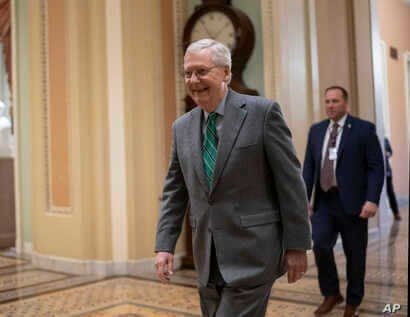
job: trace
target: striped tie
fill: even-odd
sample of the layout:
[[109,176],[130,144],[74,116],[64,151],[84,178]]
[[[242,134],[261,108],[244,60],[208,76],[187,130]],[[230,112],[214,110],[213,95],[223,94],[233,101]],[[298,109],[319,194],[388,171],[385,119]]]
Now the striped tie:
[[323,165],[321,169],[320,180],[320,184],[323,191],[326,192],[335,185],[334,164],[334,160],[330,160],[329,157],[330,148],[336,148],[336,145],[339,125],[336,123],[334,123],[330,134],[325,154],[324,161]]
[[204,138],[203,145],[202,153],[203,155],[204,169],[208,184],[209,188],[213,187],[212,186],[213,178],[213,174],[215,166],[217,151],[218,140],[215,122],[218,114],[214,112],[209,114]]

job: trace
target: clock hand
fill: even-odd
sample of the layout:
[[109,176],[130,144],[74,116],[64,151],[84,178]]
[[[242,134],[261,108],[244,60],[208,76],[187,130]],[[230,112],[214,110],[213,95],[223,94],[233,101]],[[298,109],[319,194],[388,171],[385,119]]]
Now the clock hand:
[[214,39],[214,37],[212,36],[207,28],[204,23],[202,19],[200,20],[199,21],[205,30],[207,34],[210,38]]
[[214,39],[217,39],[221,32],[228,26],[229,26],[229,24],[227,21],[224,26],[217,31],[215,36]]

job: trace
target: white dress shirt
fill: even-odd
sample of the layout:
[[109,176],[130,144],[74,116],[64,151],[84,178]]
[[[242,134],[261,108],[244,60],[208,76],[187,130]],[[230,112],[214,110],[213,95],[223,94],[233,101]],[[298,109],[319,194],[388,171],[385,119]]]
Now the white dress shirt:
[[[219,115],[216,119],[215,124],[217,132],[218,139],[220,139],[223,125],[223,122],[225,107],[228,91],[218,105],[214,112],[215,112]],[[206,132],[207,121],[209,116],[209,113],[204,110],[203,109],[204,119],[202,123],[202,135],[204,136]]]
[[[326,153],[327,145],[329,141],[331,131],[335,122],[336,121],[330,120],[329,123],[325,136],[322,149],[322,154],[321,167],[323,167],[324,162]],[[338,131],[336,142],[336,151],[337,153],[339,148],[341,137],[342,137],[343,129],[347,117],[346,113],[341,119],[337,121],[338,126],[339,124]],[[333,182],[337,187],[336,174],[336,165],[337,159],[333,161],[333,165],[334,175],[335,178]]]

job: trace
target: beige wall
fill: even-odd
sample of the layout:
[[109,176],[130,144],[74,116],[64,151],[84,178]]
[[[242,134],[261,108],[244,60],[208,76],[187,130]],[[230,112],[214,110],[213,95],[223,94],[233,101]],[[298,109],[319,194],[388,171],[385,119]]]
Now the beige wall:
[[[168,166],[168,160],[170,156],[170,150],[172,139],[172,124],[177,116],[176,93],[176,76],[179,76],[178,70],[179,70],[175,64],[175,46],[173,41],[174,37],[174,24],[173,5],[172,1],[162,0],[161,3],[161,46],[162,58],[161,63],[163,70],[163,77],[164,123],[164,127],[163,131],[164,137],[164,142],[163,146],[165,147],[164,158],[164,172],[166,167]],[[176,253],[185,252],[185,231],[183,231],[177,244]],[[165,174],[163,174],[160,185],[162,191],[162,180]]]
[[[61,63],[53,64],[53,72],[61,71],[64,77],[63,81],[57,82],[59,89],[63,89],[66,93],[64,100],[50,98],[50,89],[55,83],[54,78],[49,76],[50,52],[46,49],[54,39],[48,36],[47,27],[53,27],[45,23],[48,1],[34,0],[29,2],[30,30],[30,95],[32,147],[32,165],[33,203],[32,208],[33,252],[66,258],[106,260],[111,258],[109,203],[107,196],[107,150],[106,133],[107,119],[106,104],[105,45],[104,38],[105,24],[103,19],[104,7],[99,5],[99,1],[58,0],[65,24],[61,29],[60,37],[65,39],[65,48],[54,51]],[[56,140],[68,138],[72,142],[57,144],[66,150],[66,165],[59,168],[68,174],[71,203],[68,209],[54,206],[50,198],[51,187],[50,174],[59,172],[52,170],[50,135]],[[68,113],[65,122],[67,127],[62,133],[56,124],[60,118],[48,115],[50,109],[58,109],[58,102],[65,102],[64,107]],[[51,19],[50,23],[62,23]]]
[[323,97],[323,93],[324,89],[332,85],[340,85],[346,88],[350,93],[350,102],[353,114],[357,114],[357,103],[355,73],[356,75],[354,60],[354,50],[352,32],[353,25],[352,20],[352,7],[350,1],[342,0],[315,0],[317,31],[317,47],[319,74],[319,85],[321,96],[321,110],[322,116],[324,116]]
[[[35,253],[66,258],[101,260],[135,260],[153,257],[160,196],[168,162],[171,140],[171,126],[176,117],[175,78],[172,1],[143,1],[125,0],[120,2],[93,0],[32,0],[29,7],[30,22],[30,94],[32,115],[33,222],[33,249]],[[58,188],[69,206],[57,209],[50,198],[56,183],[54,175],[62,180],[66,188]],[[117,38],[108,31],[117,26],[120,36],[116,49],[108,45]],[[106,7],[118,9],[118,16],[106,15]],[[183,252],[185,248],[183,237],[177,247],[177,252]],[[47,20],[47,13],[57,13]],[[109,75],[121,76],[118,80]],[[115,177],[123,172],[124,177]],[[125,237],[115,237],[117,233]]]
[[390,113],[391,141],[394,154],[391,160],[394,175],[393,179],[397,196],[408,196],[409,192],[409,172],[408,168],[409,156],[407,144],[409,144],[406,133],[406,127],[410,124],[406,119],[406,107],[405,72],[403,54],[410,51],[410,6],[405,4],[403,0],[377,0],[381,39],[387,44],[389,55],[389,47],[392,46],[398,48],[398,61],[387,56],[388,89]]
[[159,1],[147,1],[137,2],[133,0],[124,0],[122,4],[123,50],[124,74],[124,103],[126,116],[125,123],[127,154],[127,201],[129,244],[128,250],[130,258],[135,259],[144,258],[153,256],[156,222],[158,213],[160,192],[160,181],[164,166],[165,150],[162,145],[164,137],[163,131],[164,127],[163,90],[161,60],[157,58],[161,48],[161,35],[160,5]]
[[[306,137],[315,111],[313,106],[312,93],[312,75],[309,37],[308,10],[307,2],[302,0],[286,1],[288,0],[276,0],[271,3],[272,16],[271,17],[271,25],[264,23],[265,28],[265,39],[269,44],[269,32],[271,38],[273,49],[271,54],[265,54],[265,62],[271,59],[273,63],[271,67],[265,67],[265,73],[274,73],[272,77],[273,88],[266,87],[265,91],[268,97],[275,99],[279,102],[293,136],[293,141],[299,158],[302,162],[304,156],[306,145]],[[271,29],[275,30],[275,33],[270,32]],[[270,78],[265,74],[265,79]]]
[[[124,102],[126,117],[125,124],[127,151],[127,183],[128,241],[128,253],[130,259],[136,259],[149,258],[154,256],[155,235],[163,183],[168,163],[171,141],[171,125],[176,118],[175,75],[173,34],[174,28],[172,1],[145,1],[123,0],[122,6],[123,57],[124,67]],[[185,251],[184,234],[182,234],[176,250],[177,253]]]

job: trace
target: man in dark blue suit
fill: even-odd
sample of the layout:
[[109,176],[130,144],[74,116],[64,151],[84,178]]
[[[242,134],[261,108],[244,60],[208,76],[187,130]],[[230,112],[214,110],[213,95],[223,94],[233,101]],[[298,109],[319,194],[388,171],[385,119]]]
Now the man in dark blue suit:
[[386,174],[386,190],[390,207],[394,216],[394,220],[400,221],[401,217],[399,213],[399,209],[396,197],[394,190],[392,176],[392,171],[389,160],[392,155],[393,155],[393,151],[389,141],[387,137],[384,138],[385,158],[385,162],[386,170],[385,168]]
[[364,295],[364,284],[368,230],[368,219],[376,214],[384,179],[383,154],[375,130],[374,124],[354,117],[348,114],[348,93],[343,87],[333,86],[325,89],[325,106],[328,119],[313,125],[310,129],[304,163],[303,174],[306,185],[309,202],[314,190],[314,203],[310,207],[315,260],[318,269],[319,285],[324,299],[314,313],[319,317],[329,312],[338,304],[344,300],[340,292],[338,275],[333,252],[333,248],[340,232],[346,260],[347,287],[346,302],[344,317],[358,316],[357,308],[360,304]]

